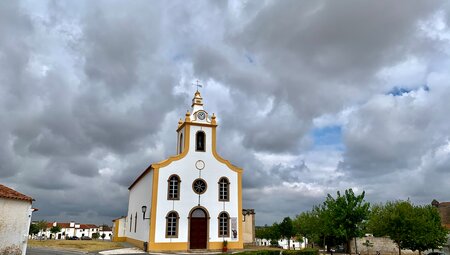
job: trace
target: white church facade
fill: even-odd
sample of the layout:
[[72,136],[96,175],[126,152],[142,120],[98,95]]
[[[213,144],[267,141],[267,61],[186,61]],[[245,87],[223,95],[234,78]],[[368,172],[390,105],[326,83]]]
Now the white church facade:
[[218,155],[216,149],[216,117],[204,110],[202,97],[197,90],[192,101],[192,109],[186,113],[184,121],[180,119],[177,130],[177,154],[163,161],[151,164],[132,184],[129,188],[129,198],[128,213],[126,217],[118,219],[114,222],[116,235],[113,240],[130,242],[149,251],[154,251],[218,250],[222,249],[224,240],[228,241],[228,249],[243,249],[242,178],[243,171]]

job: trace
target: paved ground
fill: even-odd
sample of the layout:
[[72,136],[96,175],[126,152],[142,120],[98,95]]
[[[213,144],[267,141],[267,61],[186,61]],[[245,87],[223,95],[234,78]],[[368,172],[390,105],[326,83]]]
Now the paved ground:
[[26,255],[77,255],[86,254],[86,253],[71,251],[56,250],[52,249],[44,248],[35,248],[29,247],[28,246]]

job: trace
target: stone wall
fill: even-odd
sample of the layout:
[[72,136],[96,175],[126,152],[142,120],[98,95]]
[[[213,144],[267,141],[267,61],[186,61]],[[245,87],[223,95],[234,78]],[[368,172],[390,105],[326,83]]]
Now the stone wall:
[[[362,255],[375,255],[378,250],[381,255],[398,255],[398,248],[396,244],[389,238],[385,237],[376,237],[370,236],[368,237],[357,238],[357,246],[358,252]],[[420,252],[414,252],[410,250],[402,250],[402,255],[418,255]],[[355,243],[354,238],[351,243],[351,253],[355,253]],[[368,240],[369,246],[364,245]]]

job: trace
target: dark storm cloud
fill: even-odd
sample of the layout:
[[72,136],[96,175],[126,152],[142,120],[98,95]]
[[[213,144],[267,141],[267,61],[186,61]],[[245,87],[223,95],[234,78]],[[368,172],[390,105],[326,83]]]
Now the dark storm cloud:
[[[450,126],[445,118],[450,90],[447,83],[448,49],[447,28],[440,27],[437,17],[448,23],[448,7],[439,1],[344,1],[336,2],[320,1],[212,2],[84,1],[14,2],[0,3],[0,33],[0,57],[0,177],[3,183],[21,187],[23,192],[33,196],[40,211],[36,216],[50,220],[68,220],[109,223],[111,219],[126,213],[128,187],[147,166],[174,153],[176,123],[189,107],[193,89],[191,81],[201,79],[206,110],[218,114],[218,150],[221,155],[244,169],[244,207],[257,209],[257,224],[271,223],[287,215],[293,216],[319,202],[329,193],[351,187],[367,191],[367,196],[374,201],[411,197],[423,203],[433,197],[445,201],[445,191],[424,188],[431,180],[444,181],[449,162],[448,145]],[[311,130],[323,116],[328,116],[342,126],[343,144],[340,148],[315,145]],[[410,94],[395,97],[385,93],[395,86],[404,86],[412,90]],[[430,91],[417,89],[425,83]],[[412,69],[410,59],[417,65]]]

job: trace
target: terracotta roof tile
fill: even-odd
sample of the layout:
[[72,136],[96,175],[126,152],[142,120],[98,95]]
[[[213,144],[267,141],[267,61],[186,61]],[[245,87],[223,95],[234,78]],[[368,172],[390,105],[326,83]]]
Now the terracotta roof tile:
[[1,184],[0,185],[0,197],[5,198],[11,199],[22,200],[31,202],[35,200],[34,199],[30,197],[16,191]]

